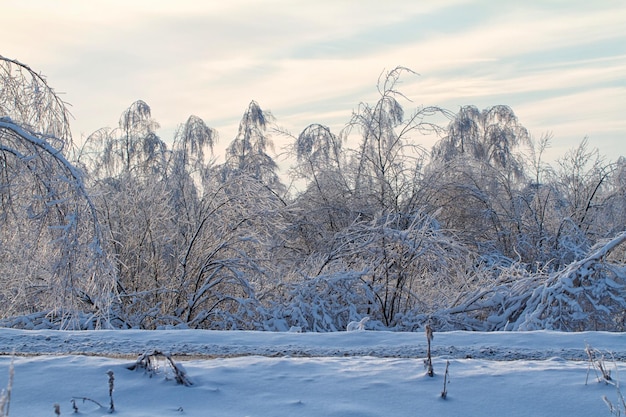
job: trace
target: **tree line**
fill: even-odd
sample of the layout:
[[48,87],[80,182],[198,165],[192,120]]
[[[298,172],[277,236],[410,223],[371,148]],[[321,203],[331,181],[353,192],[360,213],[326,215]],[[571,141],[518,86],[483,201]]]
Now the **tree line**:
[[[508,105],[496,105],[482,110],[470,105],[453,112],[437,107],[417,107],[406,112],[406,99],[398,89],[400,79],[413,73],[402,66],[380,75],[377,102],[360,104],[342,130],[336,133],[323,124],[311,124],[295,135],[280,129],[270,113],[251,100],[220,164],[213,152],[219,134],[202,119],[192,114],[168,141],[160,137],[149,105],[139,99],[122,112],[116,128],[99,128],[78,145],[71,137],[67,108],[43,77],[24,64],[0,56],[0,300],[0,318],[19,327],[18,317],[38,316],[61,328],[165,328],[288,330],[293,326],[308,331],[342,331],[348,322],[368,316],[373,329],[415,330],[429,323],[439,329],[491,330],[549,328],[568,330],[624,330],[624,226],[626,222],[626,158],[608,162],[584,140],[552,164],[544,159],[551,137],[533,138]],[[288,172],[280,175],[270,140],[277,135],[287,136],[292,164]],[[429,150],[419,144],[424,134],[438,134],[438,142]],[[293,181],[303,185],[298,191],[289,186]]]

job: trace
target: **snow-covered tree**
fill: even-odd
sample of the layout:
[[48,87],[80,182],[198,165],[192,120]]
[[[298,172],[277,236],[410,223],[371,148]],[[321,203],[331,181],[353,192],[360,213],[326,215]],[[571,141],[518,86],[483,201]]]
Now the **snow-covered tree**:
[[181,243],[185,241],[183,237],[193,232],[198,218],[202,209],[201,204],[205,191],[205,186],[214,168],[213,149],[218,137],[217,132],[211,128],[200,118],[192,115],[187,120],[176,132],[171,149],[168,153],[167,173],[165,181],[170,202],[176,217],[176,228]]
[[526,255],[520,252],[520,240],[522,236],[522,215],[524,207],[521,192],[528,184],[525,171],[522,148],[529,144],[528,133],[518,121],[512,110],[506,106],[494,106],[481,111],[472,106],[465,106],[459,111],[447,128],[447,134],[433,147],[431,163],[426,171],[422,201],[427,202],[430,211],[441,210],[438,218],[446,228],[457,231],[458,237],[481,253],[489,252],[501,256],[515,258]]
[[620,156],[615,163],[610,165],[611,175],[607,180],[599,199],[596,202],[596,213],[594,216],[596,227],[601,228],[599,232],[602,235],[611,236],[616,234],[623,230],[626,223],[626,157]]
[[332,133],[328,127],[320,124],[313,124],[306,127],[297,137],[295,143],[295,153],[298,164],[296,170],[297,176],[302,177],[310,181],[315,181],[318,175],[322,174],[328,170],[332,171],[338,169],[342,166],[342,145],[343,139]]
[[163,173],[166,145],[155,133],[158,123],[152,119],[151,110],[148,104],[141,100],[136,100],[121,115],[116,129],[102,128],[93,133],[87,138],[78,159],[90,170],[91,175],[97,178],[105,178],[118,179],[127,177],[131,175],[137,179]]
[[222,176],[225,180],[232,176],[247,175],[280,194],[284,194],[284,187],[277,173],[278,167],[275,161],[267,152],[271,150],[273,146],[271,139],[267,133],[267,128],[273,119],[272,114],[262,110],[257,102],[251,101],[240,122],[237,136],[229,145],[226,150],[226,161],[221,167]]
[[455,159],[460,155],[468,155],[474,160],[488,163],[493,166],[511,171],[515,174],[521,175],[523,171],[523,164],[520,158],[520,154],[515,149],[527,144],[529,137],[528,131],[522,126],[511,108],[504,105],[496,105],[480,111],[474,106],[465,106],[461,108],[447,128],[447,135],[434,146],[432,151],[434,159],[448,161]]
[[161,288],[172,274],[176,264],[174,243],[176,230],[174,223],[178,215],[171,203],[173,190],[167,184],[170,155],[165,144],[156,134],[157,123],[151,118],[151,108],[139,99],[123,111],[116,129],[100,129],[87,138],[77,157],[78,161],[89,171],[89,185],[106,234],[109,249],[118,271],[119,302],[116,306],[117,316],[123,326],[150,326],[144,319],[132,318],[135,311],[144,310],[144,316],[149,317],[153,310],[166,298]]
[[[337,331],[367,316],[369,329],[417,330],[427,323],[437,329],[500,330],[625,330],[625,244],[626,164],[623,157],[609,164],[584,142],[559,160],[556,170],[542,160],[550,138],[547,134],[536,144],[508,106],[494,106],[481,111],[473,106],[462,107],[444,131],[430,117],[448,113],[436,107],[419,107],[407,117],[401,102],[400,77],[413,72],[399,66],[378,79],[379,100],[373,105],[361,103],[344,129],[335,135],[323,124],[311,124],[292,140],[295,163],[290,173],[301,189],[289,195],[279,177],[268,130],[274,118],[252,100],[220,166],[212,153],[218,134],[197,116],[190,116],[177,130],[171,143],[160,139],[149,105],[139,99],[123,111],[115,129],[103,128],[90,135],[79,150],[73,147],[65,105],[39,74],[17,61],[0,58],[0,298],[0,318],[33,312],[46,323],[60,319],[62,328],[110,325],[150,329],[168,326],[213,329],[241,329]],[[429,155],[419,144],[419,134],[436,132],[444,135]]]
[[260,323],[258,292],[267,291],[271,284],[271,279],[277,266],[270,251],[280,229],[280,213],[284,205],[283,201],[259,181],[245,175],[229,177],[225,182],[217,170],[214,181],[208,183],[193,229],[186,236],[178,258],[178,266],[169,287],[175,295],[173,309],[170,313],[173,322],[180,322],[193,328],[230,329],[254,328]]
[[355,214],[351,212],[350,203],[353,193],[346,176],[345,153],[342,149],[343,133],[336,135],[325,125],[313,124],[306,127],[294,140],[292,152],[296,159],[296,165],[289,171],[295,181],[304,181],[303,189],[295,195],[288,219],[290,248],[295,251],[293,255],[305,257],[323,248],[328,240],[336,233],[352,223]]
[[[60,319],[60,327],[108,326],[110,308],[115,292],[116,272],[107,257],[99,218],[94,204],[85,186],[83,173],[69,159],[67,155],[73,145],[68,122],[69,117],[65,105],[41,76],[24,64],[0,56],[0,275],[2,282],[3,316],[45,311]],[[90,312],[93,316],[89,324],[77,322],[80,311]]]
[[441,129],[428,118],[444,112],[438,107],[419,107],[407,117],[399,100],[405,97],[397,88],[402,73],[413,73],[408,68],[397,67],[380,77],[377,88],[381,98],[372,106],[362,102],[348,126],[349,131],[356,129],[360,134],[361,140],[357,150],[352,155],[350,173],[351,181],[356,199],[352,204],[356,204],[360,212],[372,215],[376,213],[398,213],[406,210],[407,206],[412,204],[425,158],[425,151],[411,135],[436,132]]

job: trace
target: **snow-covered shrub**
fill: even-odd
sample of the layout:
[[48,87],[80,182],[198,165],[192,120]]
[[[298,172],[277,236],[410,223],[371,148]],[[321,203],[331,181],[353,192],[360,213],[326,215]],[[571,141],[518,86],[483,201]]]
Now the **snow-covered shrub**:
[[[337,235],[329,246],[333,250],[328,253],[324,271],[328,271],[326,275],[336,274],[346,270],[361,271],[359,287],[368,297],[367,315],[387,328],[406,330],[406,326],[400,321],[421,314],[430,314],[451,304],[471,284],[468,280],[473,266],[472,256],[449,235],[440,229],[435,218],[418,211],[410,214],[394,214],[382,215],[370,221],[358,221]],[[361,316],[350,318],[359,320]]]
[[373,304],[374,295],[362,279],[364,272],[338,272],[333,274],[307,278],[299,282],[284,283],[281,285],[287,288],[286,294],[288,298],[282,303],[277,303],[267,309],[265,326],[265,330],[275,330],[286,331],[292,326],[298,326],[304,331],[324,332],[344,330],[349,322],[359,318],[369,310]]
[[357,321],[353,321],[349,322],[346,328],[346,331],[364,331],[365,329],[366,324],[369,320],[369,316],[364,316],[361,320]]
[[519,318],[513,327],[520,330],[548,329],[574,331],[622,331],[626,330],[626,286],[626,266],[622,264],[614,264],[606,260],[607,254],[626,241],[626,233],[623,233],[612,240],[591,249],[591,253],[584,259],[572,263],[563,270],[553,274],[541,285],[532,292]]
[[494,285],[467,294],[457,306],[439,311],[437,315],[442,321],[453,317],[477,330],[536,330],[540,329],[570,331],[626,331],[626,267],[622,261],[611,261],[611,253],[626,242],[626,231],[611,240],[595,246],[586,257],[572,263],[558,272],[528,274],[521,265],[513,265]]
[[0,327],[30,330],[91,330],[107,328],[123,328],[117,320],[108,320],[104,323],[98,314],[92,314],[76,311],[71,311],[65,312],[61,310],[54,310],[52,311],[43,311],[30,314],[13,316],[0,319]]

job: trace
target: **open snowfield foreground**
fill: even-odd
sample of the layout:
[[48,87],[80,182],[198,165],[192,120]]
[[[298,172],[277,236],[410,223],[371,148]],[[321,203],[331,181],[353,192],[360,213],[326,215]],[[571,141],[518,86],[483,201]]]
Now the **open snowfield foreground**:
[[[261,417],[300,416],[599,416],[612,415],[601,397],[606,396],[614,405],[619,404],[616,386],[597,381],[595,369],[589,367],[585,346],[589,345],[605,355],[605,364],[611,371],[614,382],[626,375],[626,333],[499,332],[495,333],[465,332],[435,333],[432,347],[435,377],[428,377],[424,368],[426,341],[424,333],[362,332],[312,333],[226,332],[189,330],[148,331],[32,331],[0,329],[0,383],[6,387],[12,362],[14,370],[9,416],[55,416],[54,403],[59,405],[61,415],[73,415],[72,399],[80,416],[108,416],[110,404],[108,371],[113,371],[115,416],[257,416]],[[140,354],[155,350],[171,353],[176,364],[183,366],[193,386],[176,385],[174,372],[164,359],[160,361],[158,372],[151,376],[144,370],[128,370]],[[447,399],[442,398],[445,368],[449,360]]]

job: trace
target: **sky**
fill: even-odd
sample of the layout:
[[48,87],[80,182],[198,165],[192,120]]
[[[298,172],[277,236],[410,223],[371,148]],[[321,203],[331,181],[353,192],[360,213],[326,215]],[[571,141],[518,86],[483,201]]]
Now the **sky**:
[[[626,153],[626,120],[623,110],[626,100],[626,2],[619,0],[533,0],[521,2],[470,0],[381,1],[377,0],[275,0],[183,1],[158,0],[62,0],[4,0],[0,17],[0,55],[21,61],[46,76],[49,83],[71,105],[73,138],[78,141],[101,127],[116,127],[121,113],[138,99],[146,101],[161,128],[157,133],[167,142],[191,114],[200,117],[220,134],[216,154],[235,138],[239,121],[251,100],[272,113],[280,127],[296,135],[311,123],[322,123],[338,134],[361,102],[374,104],[378,97],[376,85],[380,75],[398,66],[408,67],[419,75],[404,74],[398,89],[410,100],[403,102],[407,114],[420,106],[440,106],[455,113],[463,105],[474,105],[481,109],[500,104],[509,105],[535,139],[549,133],[553,135],[547,158],[557,160],[588,136],[590,145],[612,162]],[[415,141],[429,149],[437,138],[416,136]],[[274,135],[275,149],[279,153],[289,139]]]

